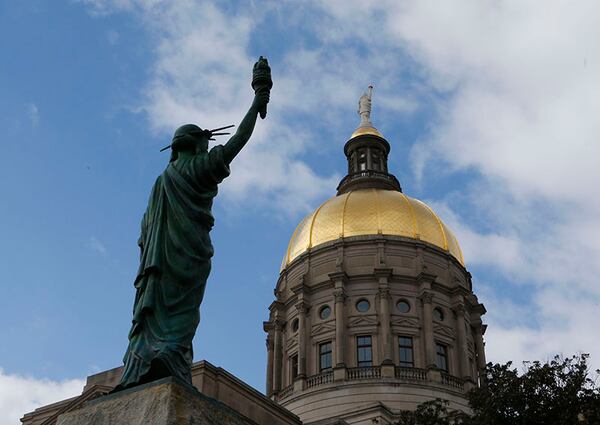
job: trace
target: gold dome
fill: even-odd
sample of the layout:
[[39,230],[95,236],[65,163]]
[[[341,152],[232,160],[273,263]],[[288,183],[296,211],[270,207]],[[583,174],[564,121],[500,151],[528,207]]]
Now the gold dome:
[[345,237],[364,235],[375,235],[380,234],[406,237],[428,242],[450,253],[464,266],[463,256],[457,240],[453,234],[434,212],[424,203],[394,190],[364,189],[345,193],[327,200],[316,210],[304,218],[297,227],[292,236],[282,265],[282,269],[307,250],[324,243]]
[[352,133],[351,138],[352,139],[358,136],[365,135],[374,135],[379,137],[384,138],[384,137],[377,129],[372,126],[362,126],[360,127],[359,127]]

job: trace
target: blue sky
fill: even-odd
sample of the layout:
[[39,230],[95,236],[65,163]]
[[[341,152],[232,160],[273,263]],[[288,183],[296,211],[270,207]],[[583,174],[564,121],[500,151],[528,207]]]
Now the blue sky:
[[459,5],[404,1],[343,1],[211,2],[143,0],[9,1],[0,2],[0,138],[3,148],[0,157],[0,266],[0,408],[0,423],[11,423],[25,411],[78,392],[86,375],[120,365],[127,341],[138,255],[136,241],[151,184],[167,163],[168,154],[159,152],[177,126],[190,121],[206,128],[239,123],[251,101],[250,75],[252,64],[260,54],[269,57],[275,82],[267,119],[259,122],[250,144],[232,165],[232,175],[222,186],[214,208],[217,221],[212,237],[216,252],[195,343],[196,359],[208,359],[261,390],[264,384],[265,346],[262,328],[289,237],[300,218],[333,194],[346,166],[341,148],[357,124],[356,101],[368,84],[375,85],[372,121],[393,145],[389,164],[408,195],[427,201],[457,234],[477,293],[488,309],[487,351],[490,361],[544,359],[556,353],[590,352],[594,367],[600,367],[600,344],[595,336],[600,297],[600,203],[596,194],[600,183],[599,104],[600,75],[599,8],[595,2],[580,2],[575,6],[549,0],[542,11],[536,1],[461,1]]

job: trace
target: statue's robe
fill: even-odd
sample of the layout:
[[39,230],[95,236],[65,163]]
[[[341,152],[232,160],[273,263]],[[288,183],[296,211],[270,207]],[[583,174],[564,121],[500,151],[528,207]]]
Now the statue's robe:
[[223,146],[216,146],[207,153],[200,153],[190,157],[181,157],[171,162],[154,184],[147,209],[143,217],[139,242],[141,253],[140,265],[135,281],[136,294],[133,313],[133,321],[129,336],[129,345],[124,358],[125,368],[118,390],[167,376],[175,376],[191,384],[191,367],[193,356],[192,341],[200,319],[199,307],[202,301],[214,251],[209,235],[214,222],[211,210],[213,199],[217,194],[217,185],[230,173],[228,164],[224,158]]

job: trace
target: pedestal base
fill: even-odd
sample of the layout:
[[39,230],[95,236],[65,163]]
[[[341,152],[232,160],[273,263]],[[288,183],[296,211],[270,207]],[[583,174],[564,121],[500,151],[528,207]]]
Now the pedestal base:
[[171,425],[183,424],[190,425],[257,425],[255,422],[243,416],[227,406],[172,378],[165,378],[150,383],[98,398],[85,404],[82,408],[72,412],[66,413],[58,417],[57,425]]

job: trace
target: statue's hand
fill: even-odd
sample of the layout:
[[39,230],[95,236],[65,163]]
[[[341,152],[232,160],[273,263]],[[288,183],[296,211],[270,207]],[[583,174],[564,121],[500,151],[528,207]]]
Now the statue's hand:
[[266,90],[262,92],[258,91],[255,95],[254,100],[252,105],[257,111],[261,111],[269,102],[270,98],[270,92]]

